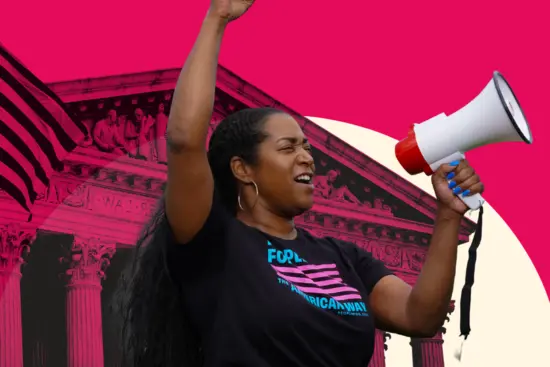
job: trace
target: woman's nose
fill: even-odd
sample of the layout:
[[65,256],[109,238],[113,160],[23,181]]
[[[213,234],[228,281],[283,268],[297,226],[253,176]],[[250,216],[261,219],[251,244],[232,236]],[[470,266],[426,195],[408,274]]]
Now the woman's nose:
[[302,164],[312,165],[314,162],[312,155],[308,151],[304,150],[299,154],[298,161],[301,165]]

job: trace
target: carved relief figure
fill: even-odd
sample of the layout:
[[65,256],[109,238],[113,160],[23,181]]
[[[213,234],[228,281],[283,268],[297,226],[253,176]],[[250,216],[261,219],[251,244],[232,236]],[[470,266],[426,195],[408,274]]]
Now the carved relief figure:
[[126,142],[124,138],[125,134],[125,129],[127,120],[127,116],[123,114],[122,114],[118,116],[117,121],[117,126],[118,134],[124,142],[125,148],[127,152],[126,143]]
[[77,183],[62,181],[58,181],[51,184],[47,190],[47,194],[46,201],[53,204],[60,204],[62,203],[68,206],[79,208],[84,206],[86,199],[86,185]]
[[340,171],[336,170],[330,170],[326,175],[322,176],[317,176],[314,178],[315,190],[315,194],[322,197],[327,199],[331,199],[337,201],[345,201],[357,204],[361,204],[360,200],[346,187],[348,186],[335,187],[335,183],[340,175]]
[[150,136],[151,128],[154,123],[154,120],[151,115],[146,115],[142,109],[138,107],[134,112],[134,119],[128,120],[126,125],[125,136],[127,140],[129,155],[134,158],[145,160],[152,160],[153,154]]
[[376,198],[374,201],[374,208],[380,210],[388,212],[390,212],[392,211],[391,207],[385,204],[384,205],[384,200],[381,198]]
[[[132,98],[132,105],[137,106],[129,116],[123,112],[120,100],[114,102],[114,107],[108,111],[107,117],[97,122],[94,128],[87,127],[93,133],[78,145],[88,147],[95,142],[94,146],[105,152],[127,153],[129,157],[143,160],[154,161],[163,164],[167,164],[166,139],[166,129],[168,121],[168,106],[171,96],[168,92],[155,101],[155,97],[149,97],[146,103],[140,103],[138,98]],[[227,98],[220,98],[216,96],[216,106],[224,112],[214,111],[209,129],[207,143],[213,130],[226,114],[233,112],[237,107]],[[97,107],[104,108],[105,102],[100,102]],[[88,109],[80,107],[80,112],[85,113]],[[147,112],[150,108],[153,112],[151,114]],[[113,131],[118,130],[118,135]],[[115,124],[119,129],[114,128]]]
[[158,162],[161,163],[166,164],[167,160],[166,143],[166,129],[167,125],[168,117],[165,112],[165,103],[160,103],[158,107],[158,111],[156,116],[155,137],[157,157]]
[[384,246],[383,260],[385,264],[391,267],[400,267],[402,262],[402,249],[395,245],[387,244],[382,246]]
[[94,141],[100,150],[111,153],[120,154],[120,155],[124,154],[126,150],[123,138],[119,135],[119,127],[117,123],[117,111],[111,108],[108,112],[107,117],[97,122],[94,128],[93,137]]
[[411,270],[419,273],[425,260],[425,253],[420,251],[411,249],[404,250],[404,256],[405,260],[403,265],[408,269],[406,270]]
[[82,122],[86,130],[86,134],[84,138],[78,145],[82,147],[88,147],[92,145],[93,144],[93,140],[91,132],[93,129],[93,121],[91,120],[83,120]]

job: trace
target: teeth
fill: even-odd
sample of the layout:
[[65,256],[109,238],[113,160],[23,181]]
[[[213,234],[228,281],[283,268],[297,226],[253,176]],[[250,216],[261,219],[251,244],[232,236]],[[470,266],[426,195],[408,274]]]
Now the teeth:
[[311,177],[307,175],[301,175],[296,178],[297,181],[299,181],[303,182],[308,183],[311,181]]

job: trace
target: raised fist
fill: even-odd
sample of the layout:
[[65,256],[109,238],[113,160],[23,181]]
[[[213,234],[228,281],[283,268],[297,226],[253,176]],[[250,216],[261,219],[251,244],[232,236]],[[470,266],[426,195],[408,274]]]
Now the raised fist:
[[211,0],[210,13],[220,17],[221,18],[228,21],[231,21],[238,18],[247,11],[254,2],[254,0]]

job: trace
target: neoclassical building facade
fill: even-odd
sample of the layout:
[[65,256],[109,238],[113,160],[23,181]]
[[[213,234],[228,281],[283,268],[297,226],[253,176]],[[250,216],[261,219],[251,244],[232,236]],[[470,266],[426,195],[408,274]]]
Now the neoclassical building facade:
[[[63,172],[55,175],[49,189],[41,195],[34,209],[32,222],[27,222],[28,214],[17,208],[5,193],[0,194],[0,367],[61,367],[88,367],[117,366],[116,330],[109,320],[110,304],[120,273],[128,261],[139,233],[153,212],[162,192],[166,175],[163,134],[174,87],[180,70],[165,70],[127,75],[56,83],[49,86],[86,124],[90,133],[86,140],[65,160]],[[313,146],[318,171],[315,207],[296,220],[299,225],[320,236],[328,235],[354,242],[372,253],[409,284],[414,284],[423,264],[433,226],[436,206],[434,198],[291,109],[283,105],[221,66],[219,67],[215,107],[211,128],[229,113],[245,107],[273,106],[296,117]],[[411,357],[415,367],[443,367],[443,328],[434,338],[411,339]],[[389,333],[377,330],[375,353],[369,367],[384,367]],[[460,243],[467,242],[476,225],[465,219],[460,230]],[[450,304],[449,315],[455,307]]]

